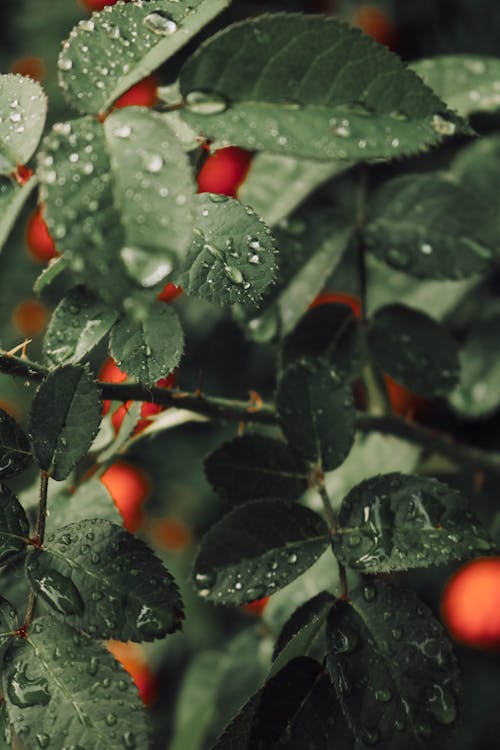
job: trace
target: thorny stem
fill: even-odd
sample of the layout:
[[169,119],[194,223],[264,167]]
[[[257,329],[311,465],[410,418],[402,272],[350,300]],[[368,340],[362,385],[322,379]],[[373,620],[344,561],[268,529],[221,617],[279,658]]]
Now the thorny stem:
[[[129,400],[154,403],[167,407],[181,408],[214,420],[273,425],[279,425],[277,413],[272,405],[264,404],[257,406],[252,402],[227,399],[156,387],[149,388],[141,384],[129,384],[101,383],[101,398],[125,402]],[[500,476],[500,454],[453,441],[451,437],[438,433],[427,427],[409,422],[392,414],[379,415],[357,412],[355,424],[357,430],[364,433],[377,432],[398,437],[449,458],[458,465]],[[0,372],[23,378],[35,382],[40,382],[48,375],[48,370],[27,360],[0,352]]]
[[[47,510],[48,482],[49,477],[47,471],[40,471],[40,478],[39,501],[37,520],[36,525],[35,536],[33,542],[34,546],[38,548],[41,547],[44,541]],[[24,622],[21,629],[24,633],[32,622],[36,601],[36,593],[32,590],[30,591]]]

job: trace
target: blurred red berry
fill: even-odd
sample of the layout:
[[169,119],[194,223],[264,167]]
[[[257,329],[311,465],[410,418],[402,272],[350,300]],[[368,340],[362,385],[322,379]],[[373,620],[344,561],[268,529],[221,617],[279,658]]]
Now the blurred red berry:
[[271,597],[267,596],[260,599],[254,601],[242,606],[241,609],[246,612],[252,615],[260,617],[263,613]]
[[363,5],[357,11],[353,23],[378,42],[388,47],[394,51],[397,46],[397,30],[393,24],[378,7],[370,5]]
[[130,88],[117,99],[114,103],[114,108],[122,108],[132,106],[152,107],[156,103],[157,99],[158,82],[154,75],[150,75],[137,83]]
[[100,479],[108,490],[123,519],[124,527],[131,532],[137,531],[142,525],[144,518],[142,506],[149,496],[151,489],[151,484],[148,474],[143,470],[124,461],[119,460],[109,466]]
[[168,303],[172,302],[179,296],[183,293],[183,288],[175,285],[171,283],[167,283],[164,287],[162,291],[157,295],[157,299],[161,301]]
[[25,237],[28,251],[35,260],[45,263],[59,255],[55,247],[54,241],[50,235],[46,224],[43,218],[41,209],[37,208],[30,217],[27,224]]
[[29,56],[20,58],[14,61],[10,67],[10,72],[14,74],[18,74],[40,82],[44,79],[46,71],[45,62],[39,57],[35,57]]
[[[98,380],[101,382],[120,383],[126,380],[128,376],[126,372],[121,371],[116,364],[113,358],[109,356],[104,363],[98,375]],[[103,400],[103,417],[109,412],[111,402],[108,400]]]
[[361,302],[359,298],[349,294],[340,292],[323,292],[316,296],[309,306],[309,310],[324,304],[343,304],[349,306],[356,318],[361,318]]
[[219,150],[207,158],[198,175],[198,189],[199,193],[210,192],[224,195],[236,198],[238,189],[244,181],[249,171],[253,155],[250,151],[235,146],[231,146]]

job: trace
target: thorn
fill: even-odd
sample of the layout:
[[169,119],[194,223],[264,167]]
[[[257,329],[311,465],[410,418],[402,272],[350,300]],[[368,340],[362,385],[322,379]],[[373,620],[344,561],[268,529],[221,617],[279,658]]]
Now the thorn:
[[244,434],[245,430],[245,423],[243,422],[239,422],[237,428],[237,436],[240,437]]
[[246,410],[251,413],[257,412],[261,410],[263,406],[263,400],[259,394],[255,391],[251,390],[249,392],[249,405]]
[[26,358],[27,354],[26,349],[28,344],[32,342],[32,339],[25,339],[23,342],[5,353],[6,356],[10,357],[14,356],[17,352],[21,350],[21,358]]
[[194,393],[195,397],[202,398],[203,396],[204,372],[201,369],[198,374],[198,383]]

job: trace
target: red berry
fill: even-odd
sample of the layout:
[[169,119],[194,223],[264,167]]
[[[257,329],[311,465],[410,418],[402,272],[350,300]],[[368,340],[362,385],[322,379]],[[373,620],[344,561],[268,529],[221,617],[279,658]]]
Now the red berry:
[[143,647],[139,644],[128,642],[122,642],[113,640],[109,640],[106,644],[107,648],[114,657],[120,662],[123,667],[131,676],[135,683],[142,701],[146,706],[150,706],[156,701],[158,693],[158,682],[147,661]]
[[[133,432],[134,435],[139,434],[151,424],[150,417],[164,411],[167,407],[161,406],[163,405],[147,402],[143,402],[141,409],[141,418],[138,422]],[[173,372],[166,377],[157,381],[155,385],[158,387],[169,388],[173,388],[176,383],[176,372]]]
[[397,32],[395,27],[391,21],[383,14],[381,10],[374,6],[368,5],[360,7],[356,13],[353,23],[378,42],[394,50],[397,46]]
[[46,263],[51,259],[56,257],[60,254],[56,250],[54,242],[48,231],[47,226],[43,218],[41,209],[37,208],[28,220],[26,231],[26,240],[28,251],[35,260]]
[[12,322],[15,328],[22,334],[30,337],[40,333],[44,330],[48,321],[49,312],[45,305],[35,299],[26,299],[16,306],[12,314]]
[[246,612],[253,615],[260,617],[263,613],[271,597],[267,596],[260,599],[254,601],[242,606],[241,609]]
[[164,302],[168,303],[172,302],[179,296],[183,293],[183,288],[175,285],[171,283],[167,283],[161,292],[157,295],[157,299]]
[[178,552],[182,551],[191,545],[193,540],[190,527],[186,524],[173,518],[162,518],[154,521],[151,530],[151,536],[158,548]]
[[245,179],[249,170],[253,156],[251,152],[235,146],[231,146],[217,151],[206,160],[198,175],[198,191],[216,193],[236,197],[238,189]]
[[116,409],[111,416],[111,420],[115,435],[119,432],[123,421],[129,410],[133,402],[134,401],[127,401]]
[[446,585],[441,599],[441,612],[443,620],[452,636],[459,642],[474,648],[492,651],[500,651],[500,556],[489,558],[479,558],[469,562],[458,569]]
[[118,0],[80,0],[84,7],[90,11],[100,11],[106,6],[110,6],[115,4]]
[[361,318],[361,303],[360,299],[350,294],[339,292],[323,292],[316,296],[309,306],[310,310],[320,305],[327,304],[343,304],[349,306],[356,318]]
[[46,70],[44,61],[39,57],[23,57],[16,60],[10,67],[10,73],[17,74],[27,77],[29,77],[37,81],[42,81],[45,76]]
[[137,83],[130,88],[117,99],[114,103],[114,108],[122,108],[132,106],[138,106],[151,107],[157,102],[157,95],[158,83],[155,75],[151,75]]
[[424,417],[429,408],[429,402],[398,383],[388,375],[383,375],[393,413],[410,421],[414,421]]
[[[97,379],[102,382],[120,383],[126,380],[128,376],[127,373],[120,370],[112,357],[108,357],[101,368]],[[103,417],[109,412],[111,402],[108,400],[103,400]]]
[[149,496],[151,489],[150,479],[145,471],[124,461],[118,460],[110,466],[101,476],[101,482],[106,486],[118,509],[122,516],[125,528],[131,532],[138,531],[144,520],[142,506]]

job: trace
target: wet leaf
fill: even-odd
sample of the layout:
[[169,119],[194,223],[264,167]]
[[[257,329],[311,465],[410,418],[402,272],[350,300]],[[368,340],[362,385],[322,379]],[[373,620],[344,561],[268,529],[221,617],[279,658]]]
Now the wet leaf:
[[494,551],[494,545],[479,522],[470,511],[468,502],[460,493],[441,482],[432,478],[392,473],[370,478],[353,488],[343,500],[339,516],[339,527],[333,538],[334,552],[341,562],[350,567],[367,572],[384,572],[444,564],[452,560],[465,559]]
[[442,55],[413,62],[410,67],[443,99],[450,108],[465,117],[473,112],[485,111],[490,112],[500,109],[500,87],[498,83],[500,76],[500,62],[499,58],[468,54],[456,54],[452,55]]
[[329,541],[328,530],[322,518],[308,508],[279,500],[253,501],[238,507],[213,526],[204,537],[194,568],[194,582],[199,594],[211,602],[223,604],[242,604],[264,597],[283,587],[306,571],[324,551]]
[[[12,178],[8,177],[0,176],[0,250],[2,249],[25,203],[36,184],[36,179],[32,178],[23,186],[19,186]],[[2,157],[0,152],[0,162]]]
[[17,556],[26,549],[29,536],[29,522],[23,508],[14,494],[7,486],[0,484],[0,565],[4,565]]
[[18,75],[0,74],[0,110],[3,116],[0,122],[0,175],[7,175],[16,171],[17,166],[24,165],[28,162],[35,150],[43,133],[47,108],[47,98],[41,86],[32,79]]
[[205,470],[207,478],[217,492],[225,499],[235,504],[246,500],[281,497],[292,500],[304,493],[308,486],[309,466],[292,452],[285,443],[263,435],[249,434],[234,439],[222,445],[205,459]]
[[[15,633],[19,627],[19,623],[18,614],[12,604],[2,597],[0,597],[0,633],[2,634],[0,637],[0,665],[3,665],[4,657],[12,641],[12,637],[8,633]],[[2,733],[0,728],[0,750],[3,750],[2,741]]]
[[235,144],[246,148],[321,160],[391,158],[419,152],[429,145],[440,143],[446,135],[452,135],[461,128],[461,122],[429,88],[393,54],[367,36],[331,17],[307,16],[291,13],[264,15],[229,26],[203,43],[184,65],[180,75],[181,91],[186,101],[182,116],[205,136],[217,139],[216,145]]
[[190,250],[181,269],[175,274],[175,280],[186,292],[210,301],[228,305],[237,303],[256,306],[260,301],[265,291],[274,279],[277,269],[275,242],[268,228],[251,208],[225,196],[203,192],[196,199],[193,239]]
[[394,304],[380,308],[373,317],[368,334],[368,345],[370,352],[381,368],[397,381],[412,391],[423,396],[432,397],[442,396],[451,391],[457,382],[459,374],[458,347],[445,328],[427,315],[415,309],[399,304]]
[[131,677],[101,645],[74,630],[68,625],[47,616],[35,620],[32,624],[28,639],[18,639],[9,653],[10,660],[3,672],[3,685],[8,715],[14,729],[30,748],[58,747],[87,748],[105,747],[114,750],[148,748],[150,740],[149,721]]
[[72,522],[96,518],[103,518],[118,525],[122,525],[123,519],[105,485],[97,478],[91,478],[74,488],[66,486],[58,486],[55,492],[51,492],[49,512],[47,519],[47,530],[51,532]]
[[9,414],[0,408],[0,478],[7,479],[15,476],[23,472],[32,463],[32,455],[29,441],[24,431]]
[[368,250],[390,266],[418,278],[431,279],[459,279],[485,272],[491,255],[491,247],[485,244],[483,226],[486,219],[486,210],[482,202],[474,192],[455,183],[445,176],[438,173],[400,176],[385,183],[375,196],[370,218],[365,230],[365,238]]
[[277,674],[291,659],[303,656],[314,656],[322,661],[326,650],[324,628],[328,613],[336,599],[330,593],[323,591],[307,601],[294,611],[283,627],[279,635],[274,648],[271,675]]
[[85,113],[96,113],[106,111],[119,96],[158,67],[182,48],[198,31],[215,17],[229,4],[229,0],[190,0],[189,5],[171,0],[156,0],[153,6],[143,2],[106,6],[103,11],[79,22],[63,46],[58,62],[59,80],[69,102],[79,111]]
[[151,641],[179,629],[183,615],[182,604],[173,578],[146,544],[119,526],[103,519],[92,519],[73,523],[58,529],[47,537],[43,550],[31,550],[26,560],[26,571],[35,589],[56,615],[95,638],[112,638],[125,641]]
[[44,337],[44,347],[45,355],[51,364],[75,364],[86,358],[108,332],[118,318],[118,313],[104,303],[83,287],[76,287],[69,292],[58,305],[52,315],[51,320]]
[[309,363],[292,365],[284,371],[279,382],[276,397],[276,406],[281,426],[290,446],[305,459],[326,471],[334,470],[344,461],[351,449],[354,439],[354,425],[355,413],[351,387],[343,382],[335,370],[325,362],[319,361],[315,368]]
[[156,381],[172,372],[178,364],[183,353],[184,337],[178,316],[171,306],[156,302],[143,316],[135,318],[130,315],[119,320],[112,329],[110,341],[111,353],[120,368],[131,376],[135,376],[146,385],[154,385]]
[[50,260],[48,264],[41,272],[35,281],[33,286],[33,290],[36,294],[40,294],[54,282],[59,276],[62,273],[67,269],[67,264],[61,256]]
[[330,612],[327,624],[328,666],[343,710],[358,739],[366,746],[380,745],[395,750],[452,747],[450,731],[458,718],[459,675],[453,651],[441,625],[435,620],[429,608],[413,593],[373,579],[351,594],[349,602],[338,600]]
[[75,465],[87,452],[99,428],[101,418],[102,406],[99,389],[87,367],[67,365],[53,369],[39,387],[31,406],[29,430],[34,458],[40,468],[48,472],[51,477],[57,480],[65,479]]

